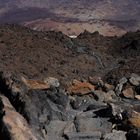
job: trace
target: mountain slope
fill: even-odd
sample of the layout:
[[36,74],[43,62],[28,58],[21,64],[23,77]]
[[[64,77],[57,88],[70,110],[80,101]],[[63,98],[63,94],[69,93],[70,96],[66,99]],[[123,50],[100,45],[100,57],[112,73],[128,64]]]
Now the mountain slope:
[[7,25],[3,26],[0,26],[0,71],[15,71],[26,75],[31,78],[45,77],[49,76],[53,77],[57,77],[61,82],[66,84],[66,82],[75,78],[78,79],[86,79],[90,76],[94,76],[96,75],[101,76],[105,76],[108,72],[115,73],[117,72],[117,77],[134,72],[140,74],[140,61],[139,63],[140,55],[140,51],[139,47],[140,41],[140,32],[131,33],[131,32],[127,34],[122,37],[106,37],[101,35],[97,32],[93,33],[85,32],[79,35],[77,39],[72,39],[65,35],[60,32],[40,32],[34,31],[24,27],[16,25]]
[[[106,35],[113,34],[111,35],[118,34],[122,34],[129,30],[134,30],[139,29],[140,25],[140,4],[139,0],[122,0],[124,1],[118,0],[117,1],[111,0],[88,0],[90,1],[81,0],[77,1],[73,0],[69,1],[70,0],[39,0],[41,1],[33,0],[29,1],[27,0],[23,1],[19,0],[20,1],[14,0],[6,0],[4,1],[0,1],[0,19],[1,23],[19,23],[38,30],[49,30],[47,29],[62,31],[66,34],[70,35],[74,34],[78,34],[86,29],[89,31],[93,32],[97,30]],[[51,29],[50,26],[51,22],[52,24]]]

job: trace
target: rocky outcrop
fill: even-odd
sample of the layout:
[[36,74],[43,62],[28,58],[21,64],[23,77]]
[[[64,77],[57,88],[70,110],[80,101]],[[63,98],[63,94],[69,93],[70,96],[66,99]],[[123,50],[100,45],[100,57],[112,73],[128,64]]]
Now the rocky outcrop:
[[[135,97],[139,96],[139,85],[131,83],[134,76],[140,85],[138,75],[134,74],[130,75],[130,77],[125,77],[116,82],[116,85],[111,85],[105,82],[100,79],[96,84],[92,84],[87,81],[82,82],[80,81],[75,81],[75,85],[73,85],[67,89],[63,89],[60,84],[58,88],[58,86],[48,86],[48,83],[44,83],[43,80],[35,80],[31,79],[23,78],[23,76],[10,73],[2,72],[0,75],[0,89],[1,93],[0,96],[1,102],[0,106],[1,118],[1,132],[0,136],[4,139],[8,138],[14,140],[31,140],[29,139],[36,140],[84,140],[100,139],[107,140],[118,140],[118,137],[120,140],[131,139],[139,139],[140,118],[139,103],[139,99]],[[56,78],[47,78],[55,81],[59,82]],[[84,87],[84,93],[82,92]],[[47,87],[43,85],[47,85]]]
[[127,34],[122,37],[104,37],[97,32],[93,33],[86,32],[73,39],[59,32],[49,31],[51,32],[39,32],[33,31],[27,28],[15,25],[5,25],[0,27],[0,71],[0,98],[0,139],[7,139],[18,140],[22,139],[53,140],[88,140],[99,139],[106,140],[110,139],[119,140],[125,139],[129,140],[134,139],[139,140],[140,128],[140,113],[139,109],[140,93],[139,44],[139,31]]
[[8,135],[4,137],[8,137],[9,139],[16,140],[28,140],[33,139],[31,140],[36,140],[40,139],[41,140],[41,138],[37,137],[38,136],[34,133],[32,131],[25,118],[15,110],[15,109],[11,104],[7,98],[8,97],[6,97],[2,95],[0,95],[1,100],[4,106],[3,110],[5,111],[5,115],[3,117],[2,122],[3,124],[2,129],[3,133],[7,134]]
[[68,88],[68,92],[71,94],[83,94],[81,95],[87,94],[93,91],[94,89],[95,91],[95,86],[94,86],[91,84],[87,82],[82,82],[75,80],[74,80],[72,84],[73,85]]

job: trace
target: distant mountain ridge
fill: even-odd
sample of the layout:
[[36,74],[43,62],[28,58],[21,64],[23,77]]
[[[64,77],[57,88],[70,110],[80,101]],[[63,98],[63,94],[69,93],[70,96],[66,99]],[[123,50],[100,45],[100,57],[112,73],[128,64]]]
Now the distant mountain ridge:
[[[100,31],[101,29],[103,33],[105,32],[109,32],[109,31],[118,33],[119,28],[120,32],[124,32],[128,29],[129,30],[134,30],[139,29],[140,25],[140,1],[138,0],[115,0],[117,1],[111,0],[76,0],[78,1],[72,0],[29,0],[23,0],[25,1],[19,0],[1,0],[0,3],[0,23],[18,23],[23,24],[34,29],[43,30],[48,30],[50,27],[50,20],[54,26],[50,28],[53,30],[61,30],[65,33],[70,32],[74,34],[78,33],[84,30],[85,29],[89,30],[94,31],[93,28]],[[64,29],[62,22],[66,23],[64,22],[68,21],[72,23],[72,24],[65,24],[66,27]],[[74,28],[75,31],[78,25],[81,28],[74,32],[71,28]],[[106,31],[104,31],[105,27],[110,28]],[[133,22],[129,28],[128,24],[132,23]],[[128,23],[124,25],[124,22]],[[74,22],[77,24],[73,24]],[[86,22],[87,24],[83,23]],[[80,24],[77,23],[80,22]],[[70,27],[70,29],[67,28]],[[77,19],[76,21],[74,20]]]

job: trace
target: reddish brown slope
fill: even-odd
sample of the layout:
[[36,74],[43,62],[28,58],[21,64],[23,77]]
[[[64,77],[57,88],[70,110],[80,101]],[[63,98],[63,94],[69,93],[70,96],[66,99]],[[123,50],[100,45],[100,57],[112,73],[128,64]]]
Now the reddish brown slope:
[[[92,34],[88,32],[85,32],[76,39],[72,39],[66,36],[60,32],[41,32],[33,31],[27,28],[21,26],[13,25],[6,25],[0,27],[0,70],[13,71],[24,74],[32,78],[51,76],[57,78],[61,81],[66,84],[66,82],[75,78],[78,79],[82,79],[82,78],[86,79],[90,76],[102,76],[106,74],[111,70],[115,71],[121,70],[117,74],[118,77],[122,72],[122,75],[126,72],[120,69],[121,68],[129,66],[127,69],[128,73],[131,72],[135,72],[140,73],[139,68],[139,40],[140,42],[139,36],[139,32],[134,33],[130,33],[130,35],[126,35],[120,38],[116,37],[105,37],[96,32]],[[135,45],[136,49],[130,49],[123,51],[126,53],[119,53],[123,48],[128,45],[133,47],[132,43],[135,39],[138,44]],[[120,62],[123,60],[127,62],[122,66]],[[137,63],[136,67],[137,69],[134,68],[133,62]],[[132,55],[129,55],[130,53],[131,51]],[[127,55],[127,57],[124,56]]]

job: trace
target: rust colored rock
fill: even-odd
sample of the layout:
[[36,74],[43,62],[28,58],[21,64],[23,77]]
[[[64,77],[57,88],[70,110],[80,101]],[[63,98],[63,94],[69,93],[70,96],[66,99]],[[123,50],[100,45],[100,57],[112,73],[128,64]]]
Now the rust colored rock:
[[106,94],[106,93],[101,90],[96,90],[95,89],[94,94],[98,99],[98,100],[103,102],[104,100],[105,102]]
[[70,94],[80,94],[84,95],[89,93],[94,90],[95,90],[95,86],[94,86],[91,84],[87,82],[81,82],[77,80],[74,80],[73,83],[73,85],[68,88],[69,95]]
[[128,120],[129,123],[133,126],[137,128],[140,128],[140,112],[133,111],[130,118]]
[[[9,101],[6,97],[1,95],[2,96],[0,96],[4,105],[5,115],[6,116],[4,116],[2,121],[3,121],[5,131],[7,131],[9,135],[10,139],[15,140],[38,140],[36,136],[34,135],[27,122],[20,114],[16,112],[16,111],[13,107]],[[41,138],[39,139],[41,140]]]
[[114,91],[112,90],[108,91],[105,95],[105,100],[104,101],[106,102],[113,101],[117,100],[117,96],[116,96]]
[[41,81],[34,80],[30,80],[26,79],[23,77],[21,77],[21,78],[23,82],[28,88],[29,89],[49,89],[50,87],[50,85]]
[[136,95],[135,98],[139,100],[140,100],[140,95]]
[[132,88],[130,88],[123,90],[123,92],[122,93],[124,97],[133,99],[134,97],[134,92]]

